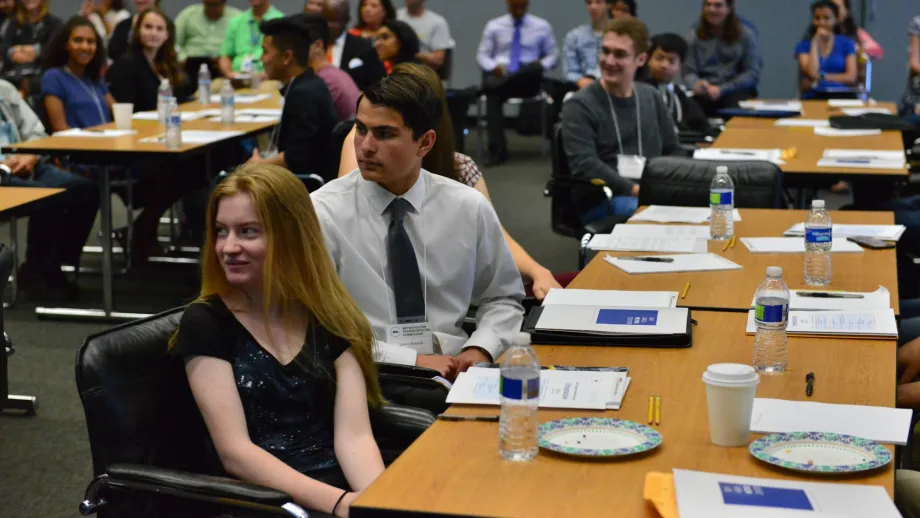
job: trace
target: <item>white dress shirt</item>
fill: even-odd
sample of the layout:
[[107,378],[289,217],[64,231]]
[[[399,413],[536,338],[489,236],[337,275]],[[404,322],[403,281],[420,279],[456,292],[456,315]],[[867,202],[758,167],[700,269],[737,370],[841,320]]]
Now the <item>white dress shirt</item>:
[[346,69],[341,62],[344,49],[345,39],[346,41],[347,32],[343,32],[337,39],[331,42],[332,59],[332,64],[339,68],[348,70]]
[[[391,218],[388,206],[396,196],[374,182],[365,181],[358,169],[329,183],[311,195],[331,255],[340,279],[370,321],[378,341],[374,357],[378,361],[414,366],[417,354],[437,353],[454,356],[469,347],[481,347],[497,360],[521,327],[523,316],[523,283],[504,238],[498,218],[489,202],[477,191],[451,179],[435,175],[423,169],[418,180],[403,197],[412,205],[403,222],[412,243],[421,273],[428,321],[436,339],[435,347],[416,349],[385,343],[387,327],[397,323],[386,239]],[[470,305],[478,305],[476,330],[469,338],[461,327]]]

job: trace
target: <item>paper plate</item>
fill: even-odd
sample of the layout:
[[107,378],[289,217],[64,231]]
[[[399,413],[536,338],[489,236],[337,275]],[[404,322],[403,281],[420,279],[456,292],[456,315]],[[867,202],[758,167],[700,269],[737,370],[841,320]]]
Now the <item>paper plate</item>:
[[569,455],[591,457],[615,457],[636,454],[656,448],[662,443],[662,437],[659,432],[643,424],[625,420],[606,418],[568,418],[544,423],[539,426],[539,447]]
[[759,460],[784,468],[801,472],[835,474],[861,472],[882,467],[891,461],[892,455],[885,447],[871,440],[840,434],[816,432],[796,432],[769,435],[753,442],[749,448],[750,453]]

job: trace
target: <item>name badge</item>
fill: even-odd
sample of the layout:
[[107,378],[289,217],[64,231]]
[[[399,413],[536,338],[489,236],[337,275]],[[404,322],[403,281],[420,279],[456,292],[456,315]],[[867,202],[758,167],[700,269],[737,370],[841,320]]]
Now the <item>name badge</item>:
[[633,180],[640,180],[642,176],[646,163],[646,158],[638,155],[621,155],[623,154],[617,156],[617,166],[620,176]]
[[392,324],[387,327],[387,343],[400,346],[412,348],[422,353],[430,353],[434,351],[433,335],[429,322],[417,322],[415,323]]
[[253,71],[254,60],[252,54],[247,54],[244,58],[241,64],[240,71],[243,73],[252,73]]

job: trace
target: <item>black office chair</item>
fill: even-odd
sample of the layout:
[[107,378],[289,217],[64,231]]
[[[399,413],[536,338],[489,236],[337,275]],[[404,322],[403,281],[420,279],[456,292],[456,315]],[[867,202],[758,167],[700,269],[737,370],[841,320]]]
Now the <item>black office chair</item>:
[[[14,395],[9,395],[8,362],[8,357],[15,353],[15,349],[9,336],[4,327],[3,307],[0,303],[0,343],[0,391],[0,411],[7,410],[14,410],[22,412],[26,415],[34,415],[38,407],[37,398],[32,396]],[[13,269],[14,259],[11,249],[0,243],[0,294],[5,292],[6,285]],[[11,224],[15,224],[14,220]]]
[[450,82],[452,76],[453,62],[453,56],[454,48],[445,49],[445,57],[441,67],[438,68],[437,72],[441,80],[445,82]]
[[[79,509],[84,516],[99,512],[101,517],[201,517],[243,510],[246,514],[306,516],[288,494],[226,477],[188,384],[182,359],[168,354],[167,347],[169,338],[178,326],[182,312],[180,308],[119,326],[87,338],[76,357],[76,381],[86,418],[95,478],[89,485]],[[370,413],[374,434],[386,462],[391,461],[433,423],[434,415],[417,409],[387,405]]]
[[764,161],[752,161],[732,162],[697,160],[689,158],[669,157],[659,157],[648,160],[640,184],[639,205],[709,206],[709,187],[718,166],[727,166],[735,188],[734,206],[738,208],[785,208],[782,173],[777,165]]
[[354,126],[355,121],[355,117],[353,116],[337,123],[332,132],[330,140],[330,149],[331,157],[329,166],[332,172],[330,177],[326,180],[328,181],[337,177],[341,161],[341,150],[348,135]]

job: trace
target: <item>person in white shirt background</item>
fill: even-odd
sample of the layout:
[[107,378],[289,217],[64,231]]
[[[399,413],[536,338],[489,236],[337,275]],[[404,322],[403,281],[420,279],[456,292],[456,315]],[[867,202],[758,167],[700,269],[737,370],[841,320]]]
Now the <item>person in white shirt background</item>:
[[[421,161],[434,144],[442,109],[441,99],[422,80],[410,73],[395,72],[367,90],[358,105],[355,144],[359,168],[314,192],[311,196],[339,277],[371,323],[379,343],[374,354],[377,361],[432,368],[451,380],[476,363],[497,360],[520,328],[523,317],[523,285],[495,212],[487,200],[474,189],[421,169]],[[477,306],[475,332],[469,337],[460,327],[470,306]],[[392,237],[400,232],[412,245],[401,244]],[[416,340],[407,335],[412,325],[418,331]],[[403,403],[385,390],[385,395],[391,402]],[[413,307],[406,313],[407,290]]]
[[99,34],[103,39],[107,40],[118,23],[126,19],[131,18],[131,14],[124,6],[123,0],[84,0],[78,14],[87,18],[94,26]]
[[425,7],[425,0],[406,0],[405,6],[397,11],[397,19],[410,25],[417,33],[421,46],[421,50],[417,57],[418,61],[429,66],[440,73],[446,58],[447,51],[454,47],[454,43],[451,37],[449,26],[445,18]]

